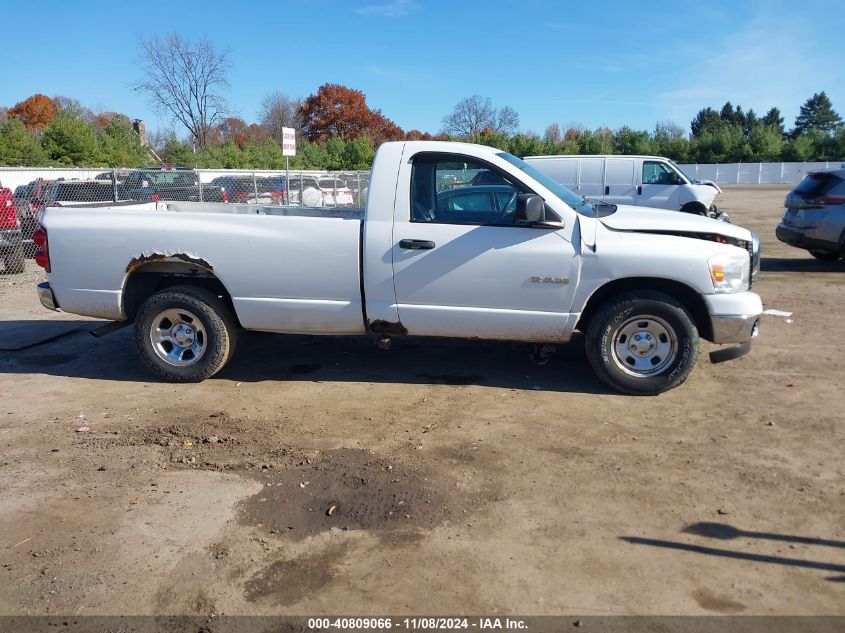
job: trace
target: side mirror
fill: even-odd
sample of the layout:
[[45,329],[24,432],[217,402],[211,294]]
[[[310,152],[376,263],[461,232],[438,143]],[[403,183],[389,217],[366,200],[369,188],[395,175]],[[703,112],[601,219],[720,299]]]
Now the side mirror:
[[517,223],[533,224],[545,221],[545,202],[539,195],[533,194],[520,194],[517,198],[515,218]]

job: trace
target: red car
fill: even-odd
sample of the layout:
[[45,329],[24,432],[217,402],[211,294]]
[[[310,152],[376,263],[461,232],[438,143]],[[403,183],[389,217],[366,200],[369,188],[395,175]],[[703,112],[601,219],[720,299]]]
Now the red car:
[[4,261],[6,273],[21,273],[24,269],[24,255],[22,245],[20,225],[16,212],[13,191],[0,185],[0,256]]

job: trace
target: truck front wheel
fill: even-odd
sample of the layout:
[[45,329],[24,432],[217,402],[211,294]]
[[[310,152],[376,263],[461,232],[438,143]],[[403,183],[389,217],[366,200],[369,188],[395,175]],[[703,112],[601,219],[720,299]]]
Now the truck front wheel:
[[198,382],[210,377],[222,369],[234,353],[237,332],[235,322],[228,308],[215,294],[203,288],[188,286],[176,286],[161,291],[151,296],[141,305],[135,320],[135,342],[141,358],[154,373],[169,382]]
[[655,291],[635,291],[619,295],[609,300],[591,320],[586,333],[586,353],[591,366],[599,378],[612,387],[624,393],[635,395],[655,395],[669,390],[683,383],[694,367],[699,351],[699,334],[689,314],[681,304],[668,295]]

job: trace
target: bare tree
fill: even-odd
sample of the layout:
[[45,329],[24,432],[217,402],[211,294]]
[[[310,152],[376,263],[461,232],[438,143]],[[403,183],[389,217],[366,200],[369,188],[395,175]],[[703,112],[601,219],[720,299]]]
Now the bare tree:
[[475,139],[485,130],[502,133],[510,133],[516,131],[519,125],[519,116],[510,106],[495,109],[490,98],[483,98],[477,94],[460,101],[449,115],[442,119],[442,129],[444,133]]
[[302,120],[300,112],[303,103],[301,99],[291,97],[281,91],[274,91],[264,96],[260,116],[261,123],[271,137],[280,143],[283,141],[282,134],[282,127],[294,128],[300,137],[302,129]]
[[194,45],[174,32],[162,41],[157,37],[140,40],[145,79],[135,85],[135,89],[146,93],[156,110],[170,114],[174,120],[180,122],[189,132],[196,148],[201,149],[207,145],[209,132],[228,112],[226,103],[220,93],[229,86],[227,75],[231,67],[228,51],[218,52],[210,41],[202,40]]
[[558,123],[552,123],[546,128],[543,139],[547,143],[552,144],[556,144],[560,142],[562,138],[562,134],[561,129]]
[[58,95],[52,98],[55,109],[59,112],[80,118],[90,123],[95,119],[95,114],[90,108],[83,106],[79,100],[75,98]]
[[158,152],[162,151],[167,141],[171,139],[176,139],[177,137],[175,130],[171,129],[156,128],[158,129],[148,131],[147,135],[148,141],[148,145]]
[[519,115],[514,109],[509,106],[503,106],[496,111],[494,132],[505,133],[510,134],[516,132],[519,127]]

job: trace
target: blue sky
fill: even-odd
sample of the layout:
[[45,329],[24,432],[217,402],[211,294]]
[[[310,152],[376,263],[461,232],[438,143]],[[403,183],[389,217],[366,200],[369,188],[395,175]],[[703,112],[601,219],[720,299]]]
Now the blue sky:
[[262,98],[269,91],[280,90],[294,96],[306,96],[328,81],[364,90],[369,103],[404,128],[437,131],[443,118],[461,98],[476,94],[491,98],[495,105],[510,105],[521,115],[521,128],[541,133],[549,123],[650,129],[659,121],[674,121],[686,128],[698,109],[707,106],[720,107],[727,99],[763,114],[771,105],[780,107],[790,128],[802,102],[814,92],[825,90],[839,113],[845,115],[845,7],[838,1],[638,1],[576,2],[548,0],[402,0],[235,2],[177,0],[137,3],[40,0],[4,5],[4,44],[0,59],[0,104],[8,107],[35,92],[73,97],[95,110],[112,110],[146,120],[150,129],[172,127],[130,85],[140,77],[138,37],[179,33],[191,39],[206,38],[232,53],[233,70],[227,98],[236,114],[251,122],[257,118]]

